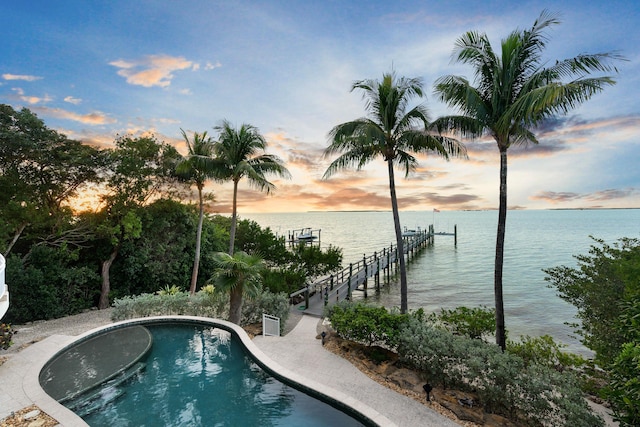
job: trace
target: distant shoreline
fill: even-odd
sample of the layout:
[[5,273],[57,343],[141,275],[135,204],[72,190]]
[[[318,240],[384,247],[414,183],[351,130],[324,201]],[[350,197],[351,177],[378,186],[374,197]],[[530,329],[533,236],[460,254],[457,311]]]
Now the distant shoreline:
[[[256,212],[246,213],[243,215],[266,214],[292,214],[315,213],[384,213],[391,212],[391,210],[308,210],[310,211],[290,212]],[[543,208],[537,209],[515,208],[508,209],[508,211],[574,211],[597,210],[638,210],[640,207],[586,207],[582,208]],[[497,211],[497,208],[448,210],[445,208],[439,208],[439,212],[474,212]],[[433,209],[428,209],[424,210],[401,210],[400,213],[407,212],[429,212]]]

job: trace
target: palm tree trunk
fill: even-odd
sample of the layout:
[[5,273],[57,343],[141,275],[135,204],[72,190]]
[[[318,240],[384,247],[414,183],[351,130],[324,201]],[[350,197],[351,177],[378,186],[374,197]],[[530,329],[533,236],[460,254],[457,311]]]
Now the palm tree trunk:
[[395,186],[395,182],[393,164],[393,160],[387,160],[389,175],[389,184],[390,194],[394,224],[398,254],[398,260],[400,268],[400,273],[401,313],[406,313],[408,309],[408,290],[406,268],[404,254],[404,244],[402,234]]
[[233,194],[232,213],[230,234],[230,238],[229,255],[233,256],[234,252],[235,240],[236,229],[237,223],[237,197],[238,181],[234,180]]
[[110,268],[116,257],[119,251],[119,247],[115,247],[109,258],[102,263],[101,271],[102,281],[101,292],[98,305],[98,309],[105,309],[109,307],[110,280]]
[[201,248],[201,240],[203,221],[204,210],[203,201],[202,189],[199,185],[198,189],[199,199],[199,218],[197,230],[196,241],[194,264],[192,274],[190,288],[190,295],[194,295],[196,290],[199,267],[200,256]]
[[500,176],[499,207],[496,245],[494,278],[494,288],[496,316],[496,344],[500,346],[504,352],[506,348],[506,334],[503,295],[503,274],[504,246],[506,226],[507,206],[507,148],[500,148]]
[[239,325],[241,320],[243,293],[243,285],[238,284],[230,290],[230,300],[229,317],[229,321]]

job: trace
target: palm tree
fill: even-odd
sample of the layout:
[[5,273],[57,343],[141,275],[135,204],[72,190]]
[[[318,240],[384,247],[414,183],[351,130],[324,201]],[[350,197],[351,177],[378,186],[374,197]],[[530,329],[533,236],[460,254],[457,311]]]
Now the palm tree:
[[418,78],[399,78],[393,72],[384,74],[382,80],[364,80],[355,82],[351,90],[362,90],[369,116],[338,125],[329,132],[329,145],[324,152],[327,157],[337,153],[342,154],[331,163],[325,173],[323,178],[328,178],[339,170],[355,166],[358,171],[368,163],[378,157],[382,157],[387,163],[390,194],[399,260],[401,285],[401,312],[406,313],[408,306],[406,269],[404,259],[404,248],[399,216],[394,174],[394,166],[401,166],[405,171],[405,177],[417,167],[417,159],[410,153],[434,153],[447,159],[451,156],[465,156],[466,151],[463,146],[453,139],[428,132],[429,125],[428,114],[425,106],[421,104],[408,110],[408,104],[413,97],[423,97],[422,80]]
[[195,255],[190,287],[190,295],[195,294],[200,260],[202,228],[203,224],[204,210],[203,189],[207,180],[214,177],[219,166],[215,159],[212,157],[215,143],[207,135],[206,131],[200,134],[195,132],[191,141],[189,139],[185,131],[181,129],[182,134],[188,149],[188,155],[179,162],[176,169],[179,176],[183,179],[191,184],[195,184],[198,191],[199,209],[199,217],[197,229]]
[[275,185],[266,179],[266,175],[272,174],[285,178],[290,178],[290,174],[280,158],[274,155],[262,153],[266,148],[267,142],[254,125],[242,124],[240,128],[234,129],[228,121],[224,120],[220,125],[214,128],[219,132],[219,141],[215,148],[215,155],[220,164],[220,179],[233,181],[233,197],[229,252],[231,256],[234,252],[235,238],[237,223],[237,196],[238,184],[242,178],[246,178],[253,187],[268,194],[275,189]]
[[243,293],[245,292],[250,295],[255,295],[260,288],[262,283],[262,271],[266,268],[264,260],[259,255],[250,255],[244,252],[238,251],[233,256],[223,252],[218,252],[213,255],[213,259],[216,269],[209,281],[213,283],[216,288],[230,293],[230,302],[229,321],[239,324],[241,319]]
[[545,9],[530,29],[513,31],[502,41],[500,54],[495,53],[486,35],[469,31],[456,41],[453,57],[455,61],[473,65],[476,87],[463,77],[448,75],[436,80],[435,89],[441,100],[458,109],[463,114],[441,119],[440,128],[455,129],[468,136],[492,135],[497,144],[500,155],[500,174],[499,207],[495,259],[494,282],[496,313],[496,341],[504,350],[506,343],[502,283],[505,229],[507,209],[507,151],[512,145],[538,142],[532,130],[542,121],[558,113],[566,113],[602,90],[607,85],[616,84],[610,76],[591,77],[591,73],[617,71],[609,61],[622,58],[611,53],[593,54],[582,54],[573,58],[557,61],[545,69],[541,55],[548,41],[544,30],[560,21]]

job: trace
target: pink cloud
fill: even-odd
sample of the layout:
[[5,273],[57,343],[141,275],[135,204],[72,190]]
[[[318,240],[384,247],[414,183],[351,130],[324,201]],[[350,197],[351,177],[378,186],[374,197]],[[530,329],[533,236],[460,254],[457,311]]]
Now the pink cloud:
[[118,121],[110,117],[106,114],[98,111],[85,114],[80,114],[58,108],[37,107],[33,110],[44,115],[61,119],[76,121],[82,123],[92,125],[112,124]]
[[147,87],[159,86],[160,87],[169,87],[174,76],[173,72],[179,70],[190,69],[198,69],[197,65],[183,57],[174,57],[166,55],[149,55],[142,59],[130,61],[120,59],[109,63],[119,69],[117,74],[126,78],[127,83]]

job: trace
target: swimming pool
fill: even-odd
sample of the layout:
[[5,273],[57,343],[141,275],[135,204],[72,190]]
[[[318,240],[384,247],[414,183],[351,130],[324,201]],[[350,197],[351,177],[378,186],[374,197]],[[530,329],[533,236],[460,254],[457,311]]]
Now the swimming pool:
[[[247,350],[245,340],[227,328],[222,328],[227,322],[213,324],[199,321],[172,318],[138,322],[151,332],[153,344],[143,358],[135,358],[135,369],[123,374],[124,379],[112,376],[106,384],[87,392],[90,397],[85,404],[77,404],[78,399],[64,402],[92,426],[253,426],[350,426],[377,425],[368,417],[332,398],[316,392],[302,384],[293,383],[273,372],[268,373],[269,369],[259,357]],[[76,348],[72,345],[51,360],[59,360],[65,352]],[[102,333],[114,332],[112,327]],[[52,381],[50,371],[47,380]],[[48,364],[42,372],[47,372]]]

